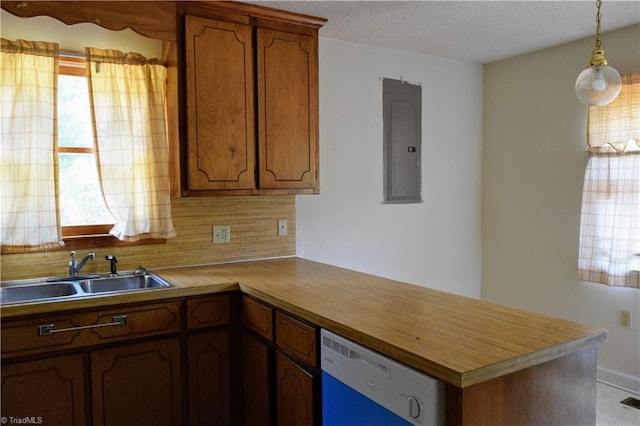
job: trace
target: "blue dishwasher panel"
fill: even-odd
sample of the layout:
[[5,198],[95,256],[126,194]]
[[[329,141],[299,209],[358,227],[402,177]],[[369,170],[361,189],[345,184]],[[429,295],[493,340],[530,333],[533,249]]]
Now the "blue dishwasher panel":
[[395,361],[383,355],[325,329],[321,329],[322,408],[323,426],[445,426],[446,388],[443,382]]
[[411,426],[411,424],[392,412],[371,400],[347,385],[339,381],[323,370],[322,375],[323,426]]

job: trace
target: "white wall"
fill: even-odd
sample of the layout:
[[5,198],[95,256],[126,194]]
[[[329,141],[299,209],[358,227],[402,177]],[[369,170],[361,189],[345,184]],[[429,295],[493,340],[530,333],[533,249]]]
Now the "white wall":
[[[593,48],[593,37],[576,42],[486,65],[484,71],[483,201],[482,298],[488,300],[609,329],[608,342],[599,346],[599,378],[640,392],[640,289],[616,288],[580,281],[577,277],[577,253],[582,182],[587,158],[585,152],[585,132],[587,108],[575,98],[573,86],[578,73],[586,66]],[[640,71],[640,25],[602,35],[602,41],[609,63],[622,72]],[[621,309],[632,311],[634,323],[632,330],[619,326],[619,313]]]
[[[297,256],[473,297],[480,297],[481,225],[482,66],[474,63],[322,38],[319,45],[320,85],[320,195],[297,197]],[[422,86],[423,204],[382,205],[383,190],[382,77],[405,80]]]

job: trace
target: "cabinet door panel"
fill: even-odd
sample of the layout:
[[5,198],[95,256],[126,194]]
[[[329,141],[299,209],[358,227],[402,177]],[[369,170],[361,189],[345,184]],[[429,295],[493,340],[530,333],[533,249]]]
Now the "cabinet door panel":
[[129,425],[146,426],[181,425],[181,403],[180,342],[179,338],[168,339],[128,345],[95,351],[91,353],[91,375],[92,379],[94,426],[114,426]]
[[259,188],[315,188],[317,183],[318,118],[318,95],[317,44],[315,39],[310,36],[263,29],[257,29],[257,66],[259,154]]
[[269,360],[270,348],[265,344],[261,342],[247,333],[243,334],[243,357],[244,391],[243,400],[244,426],[268,426],[272,424],[271,403],[269,379],[269,373],[270,365]]
[[190,335],[187,340],[188,384],[189,406],[189,425],[203,425],[221,426],[230,425],[230,380],[229,357],[229,337],[227,329],[213,332],[206,332]]
[[187,300],[187,329],[195,329],[216,326],[228,325],[230,321],[230,299],[228,295],[218,295],[211,297],[205,297]]
[[314,405],[313,390],[313,378],[310,374],[287,358],[278,351],[276,357],[277,421],[278,426],[313,426],[314,422],[314,418],[313,409]]
[[252,29],[248,26],[186,15],[186,60],[188,143],[188,187],[193,190],[238,189],[255,189],[255,138],[253,57],[252,52]]
[[83,355],[77,354],[6,365],[2,365],[2,395],[1,399],[3,419],[10,417],[20,418],[33,417],[37,423],[39,418],[42,424],[57,426],[78,426],[85,425],[85,404]]

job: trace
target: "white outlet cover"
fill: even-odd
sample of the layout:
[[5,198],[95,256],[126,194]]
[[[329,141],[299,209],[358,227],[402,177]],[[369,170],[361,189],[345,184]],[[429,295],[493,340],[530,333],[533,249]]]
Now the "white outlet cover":
[[230,225],[213,225],[213,243],[230,243]]

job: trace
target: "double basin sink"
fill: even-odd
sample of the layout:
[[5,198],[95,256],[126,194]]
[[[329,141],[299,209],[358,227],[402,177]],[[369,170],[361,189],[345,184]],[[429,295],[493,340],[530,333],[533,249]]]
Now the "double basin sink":
[[140,291],[172,287],[174,286],[157,275],[151,273],[144,275],[124,275],[112,277],[102,277],[98,275],[93,275],[17,281],[9,283],[2,283],[0,290],[0,305],[20,303],[65,300],[81,298],[93,295]]

